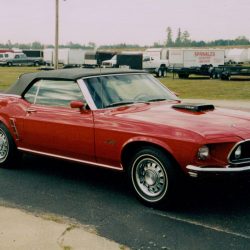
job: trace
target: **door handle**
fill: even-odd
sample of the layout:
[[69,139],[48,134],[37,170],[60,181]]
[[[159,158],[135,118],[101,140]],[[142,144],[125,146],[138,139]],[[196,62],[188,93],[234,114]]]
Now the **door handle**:
[[36,111],[36,109],[30,108],[29,108],[25,111],[30,114],[31,113],[35,113]]

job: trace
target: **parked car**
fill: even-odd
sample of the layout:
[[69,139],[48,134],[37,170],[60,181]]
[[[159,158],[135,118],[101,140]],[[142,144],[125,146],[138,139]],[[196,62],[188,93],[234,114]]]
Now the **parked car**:
[[10,66],[21,65],[32,66],[36,66],[43,65],[44,63],[42,58],[28,57],[23,53],[18,53],[14,54],[13,52],[13,56],[5,60],[5,65]]
[[173,93],[150,74],[142,71],[123,69],[87,69],[75,68],[24,74],[6,91],[0,95],[0,167],[11,167],[18,166],[19,153],[23,152],[37,154],[120,171],[126,172],[137,197],[148,204],[155,205],[163,202],[171,203],[182,176],[197,178],[206,175],[214,177],[218,174],[222,175],[244,173],[250,170],[250,113],[244,112],[218,109],[211,105],[182,103]]

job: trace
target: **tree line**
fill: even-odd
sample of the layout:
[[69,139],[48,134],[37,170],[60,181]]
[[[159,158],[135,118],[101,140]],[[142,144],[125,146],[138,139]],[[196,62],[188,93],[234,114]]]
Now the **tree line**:
[[[176,37],[174,40],[173,36],[173,32],[171,27],[167,27],[166,32],[167,33],[166,40],[164,45],[167,47],[201,47],[222,46],[235,46],[250,45],[250,40],[248,39],[244,36],[240,36],[235,39],[220,39],[212,41],[202,41],[204,40],[198,41],[192,40],[190,35],[188,31],[181,31],[181,28],[178,28]],[[154,45],[161,46],[162,46],[162,44],[156,44]]]
[[[136,49],[154,47],[199,47],[232,46],[250,46],[250,40],[244,36],[240,36],[235,39],[220,39],[212,41],[202,41],[204,40],[198,41],[192,40],[189,32],[185,30],[186,31],[181,31],[181,28],[178,28],[177,33],[174,39],[172,28],[167,26],[166,33],[166,40],[162,43],[156,42],[151,46],[141,46],[137,44],[128,44],[124,43],[104,45],[99,46],[98,49]],[[10,40],[6,43],[0,43],[0,48],[13,49],[11,48],[28,49],[35,49],[54,48],[53,44],[47,45],[43,44],[38,41],[26,44],[22,43],[12,43]],[[98,47],[94,42],[90,42],[86,45],[87,44],[82,44],[70,42],[66,44],[58,46],[61,48],[84,49],[94,49]]]

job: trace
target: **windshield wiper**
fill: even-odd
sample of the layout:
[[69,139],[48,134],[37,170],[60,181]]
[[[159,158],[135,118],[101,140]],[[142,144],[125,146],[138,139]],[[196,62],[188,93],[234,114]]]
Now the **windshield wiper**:
[[119,101],[121,102],[117,102],[111,103],[105,106],[105,108],[112,107],[120,106],[124,105],[128,105],[138,103],[148,103],[148,101]]
[[111,103],[105,106],[106,108],[110,107],[114,107],[124,105],[134,104],[136,102],[132,101],[119,101],[121,102],[117,102]]
[[164,98],[157,98],[153,99],[147,100],[149,102],[154,102],[161,101],[165,101],[168,99]]

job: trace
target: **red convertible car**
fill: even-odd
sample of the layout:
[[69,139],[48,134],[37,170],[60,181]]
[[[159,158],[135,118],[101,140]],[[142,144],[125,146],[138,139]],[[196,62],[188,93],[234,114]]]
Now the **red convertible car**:
[[123,69],[64,69],[26,74],[22,75],[9,89],[0,95],[0,167],[12,167],[18,164],[18,159],[21,152],[33,153],[126,172],[136,195],[143,201],[151,205],[169,201],[178,186],[178,181],[182,174],[195,178],[208,174],[212,175],[245,172],[250,171],[250,114],[246,112],[234,112],[230,110],[217,109],[212,105],[183,104],[173,93],[147,72]]

